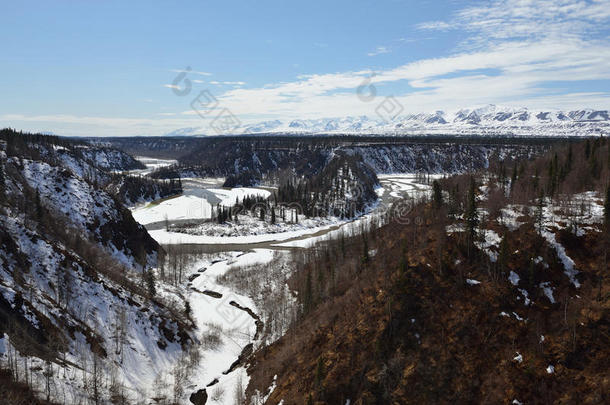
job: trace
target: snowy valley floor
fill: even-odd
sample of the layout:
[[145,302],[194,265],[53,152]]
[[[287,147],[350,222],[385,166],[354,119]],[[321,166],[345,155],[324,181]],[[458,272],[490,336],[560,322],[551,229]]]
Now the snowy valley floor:
[[[262,344],[267,344],[283,334],[289,322],[284,319],[272,319],[264,304],[270,300],[281,301],[285,312],[284,318],[289,319],[296,311],[296,302],[285,281],[291,273],[286,249],[307,247],[341,233],[356,234],[360,229],[386,212],[390,202],[396,198],[408,195],[414,197],[429,190],[429,186],[416,183],[414,175],[380,176],[382,187],[378,188],[379,203],[366,214],[354,220],[348,221],[335,218],[322,220],[311,219],[279,228],[280,232],[264,233],[265,228],[257,227],[261,233],[228,237],[216,235],[191,235],[179,232],[169,232],[163,228],[148,231],[158,242],[171,248],[187,245],[214,246],[220,249],[220,253],[206,254],[187,265],[183,276],[190,281],[185,286],[167,287],[169,293],[184,296],[190,304],[197,331],[200,359],[195,368],[189,371],[184,398],[205,388],[209,404],[232,404],[243,397],[249,376],[243,366],[231,367],[244,351],[255,350]],[[228,204],[237,198],[256,193],[267,195],[268,191],[260,189],[242,188],[230,190],[211,188],[200,190],[189,189],[186,195],[133,209],[134,217],[142,224],[149,225],[168,217],[170,223],[200,215],[193,207],[210,207],[209,196]],[[274,326],[264,325],[266,332],[257,331],[257,316],[263,323],[272,322]]]

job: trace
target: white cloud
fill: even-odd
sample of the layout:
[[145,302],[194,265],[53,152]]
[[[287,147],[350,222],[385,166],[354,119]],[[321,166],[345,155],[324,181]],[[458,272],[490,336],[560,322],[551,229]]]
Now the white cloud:
[[368,53],[367,55],[370,56],[375,56],[381,54],[385,54],[391,52],[386,46],[379,46],[373,51]]
[[[438,21],[421,24],[416,28],[442,30],[457,27],[468,32],[467,46],[460,47],[461,51],[449,56],[420,60],[390,69],[378,71],[370,81],[373,85],[407,83],[412,90],[394,94],[409,111],[456,108],[473,104],[492,103],[546,104],[555,102],[557,108],[575,106],[575,95],[581,95],[580,106],[599,103],[598,107],[609,107],[608,94],[603,92],[575,92],[563,94],[555,85],[551,88],[545,87],[545,83],[597,80],[610,80],[610,44],[607,38],[595,38],[592,34],[601,23],[610,19],[610,7],[602,7],[602,1],[587,2],[576,0],[541,1],[519,0],[500,0],[487,3],[483,6],[469,7],[458,12],[451,22]],[[377,103],[363,103],[355,94],[356,89],[373,72],[361,71],[300,76],[293,82],[271,84],[258,88],[229,90],[218,98],[236,114],[253,115],[263,111],[279,118],[354,115],[373,115]],[[389,51],[388,47],[378,47],[370,56]]]
[[479,3],[475,6],[467,7],[459,11],[448,21],[429,21],[416,26],[421,29],[445,31],[450,28],[464,30],[473,34],[465,41],[464,46],[475,47],[483,47],[498,41],[521,39],[570,38],[574,39],[588,33],[593,33],[599,30],[601,23],[610,19],[610,6],[606,0],[495,0]]
[[[488,50],[472,52],[464,52],[447,57],[421,60],[391,69],[379,71],[369,80],[375,86],[405,81],[413,88],[411,92],[393,95],[403,101],[407,111],[426,111],[441,108],[453,108],[489,102],[502,103],[519,101],[526,105],[529,98],[539,99],[545,95],[541,85],[548,81],[570,81],[577,80],[610,79],[610,48],[606,44],[573,40],[552,42],[509,42]],[[317,75],[300,76],[298,81],[270,85],[259,88],[229,90],[217,98],[236,114],[254,115],[263,111],[280,117],[310,117],[373,114],[377,103],[364,103],[356,95],[356,89],[371,75],[372,71],[360,71]],[[545,96],[556,100],[559,108],[565,105],[565,98],[551,92]],[[607,101],[607,97],[596,97],[597,101]],[[584,98],[581,103],[585,104],[590,101]]]
[[431,22],[427,22],[419,24],[416,27],[421,30],[439,30],[443,31],[447,30],[451,28],[451,25],[443,21],[429,21]]
[[215,85],[226,85],[241,86],[246,84],[245,82],[241,81],[211,81],[208,83]]
[[195,74],[205,76],[210,76],[213,74],[212,73],[201,71],[194,71],[188,67],[185,69],[172,69],[170,70],[171,72],[180,73]]

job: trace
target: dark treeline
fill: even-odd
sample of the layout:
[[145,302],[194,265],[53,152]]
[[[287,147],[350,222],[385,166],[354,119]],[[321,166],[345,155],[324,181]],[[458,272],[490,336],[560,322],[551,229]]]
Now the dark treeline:
[[[60,164],[61,153],[68,152],[74,157],[100,169],[111,170],[115,169],[120,170],[145,169],[145,167],[142,163],[136,160],[131,156],[111,147],[105,146],[94,146],[78,138],[70,138],[51,135],[26,133],[21,131],[16,131],[10,128],[0,129],[0,140],[6,142],[6,151],[8,156],[14,156],[27,159],[38,160],[42,160],[52,165],[56,165]],[[112,156],[117,162],[100,162],[96,161],[96,155],[105,156]],[[103,167],[107,164],[111,165],[115,164],[120,167]]]
[[[497,149],[503,147],[544,149],[553,144],[558,142],[558,138],[544,137],[535,137],[437,136],[418,137],[414,136],[385,136],[321,135],[309,136],[252,135],[248,136],[231,136],[196,138],[190,141],[180,138],[181,155],[177,156],[179,162],[175,167],[161,169],[152,176],[159,177],[177,176],[177,172],[190,173],[200,176],[218,176],[227,177],[227,186],[246,185],[255,185],[263,178],[274,171],[290,169],[299,175],[312,175],[322,168],[334,150],[364,147],[373,147],[380,148],[397,146],[419,148],[426,146],[448,149],[452,144],[470,148],[488,147]],[[170,138],[160,141],[138,138],[133,141],[141,147],[147,145],[156,152],[161,141],[168,148],[179,147],[170,142]],[[123,139],[114,141],[119,145],[128,145],[128,141]],[[191,142],[186,149],[184,142]]]
[[50,148],[54,146],[71,149],[78,145],[82,146],[86,144],[81,142],[67,138],[52,135],[38,134],[33,134],[14,130],[10,128],[0,129],[0,139],[6,143],[6,152],[8,156],[15,156],[28,159],[36,160],[40,160],[44,158],[50,158],[46,152]]
[[306,218],[334,216],[341,218],[353,218],[365,211],[368,205],[376,200],[377,196],[374,189],[378,184],[378,180],[374,172],[358,157],[345,154],[339,154],[332,159],[320,172],[309,177],[295,175],[288,171],[282,171],[278,179],[280,183],[276,191],[269,198],[265,199],[259,196],[248,196],[241,201],[237,200],[234,208],[228,211],[225,207],[217,207],[218,221],[222,223],[233,218],[238,219],[238,213],[250,210],[252,215],[275,224],[280,217],[283,221],[298,222],[300,215]]
[[365,210],[366,206],[377,199],[374,189],[378,184],[378,180],[374,172],[357,156],[339,155],[329,162],[322,171],[308,178],[293,177],[283,181],[278,188],[277,199],[281,202],[290,204],[296,202],[306,217],[331,215],[343,218],[352,218]]
[[490,170],[497,180],[499,188],[491,191],[490,204],[501,205],[507,202],[524,204],[536,200],[547,198],[562,200],[563,196],[588,191],[596,191],[603,195],[610,181],[610,150],[607,138],[588,138],[583,141],[567,143],[553,147],[547,154],[531,161],[525,160],[509,166],[499,162],[492,163]]
[[149,201],[174,195],[181,194],[183,190],[182,183],[180,178],[165,180],[158,180],[140,176],[127,176],[119,174],[112,175],[111,185],[106,187],[125,204],[130,205],[142,201]]
[[328,147],[345,146],[356,146],[362,144],[381,144],[394,145],[399,144],[452,143],[486,145],[509,144],[529,145],[554,144],[567,138],[559,139],[554,136],[473,136],[437,135],[414,136],[402,135],[397,136],[324,134],[308,135],[256,134],[198,137],[186,136],[140,137],[125,137],[81,138],[85,140],[106,145],[111,145],[134,154],[163,158],[176,158],[198,153],[198,148],[212,148],[225,143],[238,145],[246,143],[256,143],[258,147],[292,147],[297,144],[301,147],[308,145]]
[[249,195],[241,199],[237,198],[234,205],[230,207],[217,205],[215,210],[212,213],[212,219],[217,221],[220,225],[228,221],[232,221],[239,222],[239,216],[240,214],[244,215],[250,212],[252,216],[258,215],[263,222],[266,218],[266,213],[272,209],[272,206],[268,198],[263,197],[259,195]]
[[182,177],[180,169],[177,165],[171,165],[169,166],[159,167],[149,174],[149,177],[156,179],[178,179]]

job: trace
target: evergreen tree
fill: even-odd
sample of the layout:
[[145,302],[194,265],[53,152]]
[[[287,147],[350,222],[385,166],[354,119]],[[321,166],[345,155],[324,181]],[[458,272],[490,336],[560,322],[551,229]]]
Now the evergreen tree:
[[555,168],[554,163],[555,159],[550,159],[548,163],[548,179],[547,190],[549,195],[553,197],[554,191]]
[[0,202],[3,202],[5,199],[5,178],[3,166],[1,162],[0,163]]
[[271,207],[271,224],[275,224],[276,222],[276,220],[275,207]]
[[433,199],[435,208],[438,209],[442,206],[443,202],[443,198],[442,191],[440,184],[437,180],[434,180],[432,185],[433,191]]
[[585,146],[585,156],[586,160],[588,160],[590,156],[591,152],[591,148],[589,139],[586,139]]
[[408,263],[406,258],[404,255],[401,257],[400,266],[400,272],[401,276],[402,276],[406,275],[408,268]]
[[146,282],[148,293],[151,298],[155,296],[156,294],[156,284],[153,270],[151,269],[147,271],[146,272]]
[[544,222],[544,195],[545,194],[541,193],[540,194],[536,208],[536,212],[535,216],[536,226],[540,234],[542,231],[543,226]]
[[504,164],[502,162],[500,169],[498,177],[498,180],[502,187],[503,191],[505,190],[506,180],[506,168]]
[[35,200],[35,211],[36,217],[39,223],[42,222],[43,216],[43,209],[40,197],[40,194],[38,189],[36,189]]
[[313,293],[311,275],[311,271],[307,269],[306,282],[305,291],[305,295],[303,303],[303,309],[305,314],[309,313],[313,306]]
[[509,258],[508,245],[507,241],[506,234],[504,234],[501,240],[499,248],[499,252],[497,261],[499,274],[501,275],[505,274],[506,270],[507,263]]
[[515,183],[517,180],[517,165],[513,166],[513,171],[511,176],[510,191],[512,192],[514,188]]
[[610,185],[609,185],[607,186],[606,187],[606,200],[604,203],[604,223],[606,226],[607,231],[610,231]]
[[594,151],[590,156],[589,163],[589,167],[590,173],[592,178],[597,179],[599,178],[600,171],[600,167],[597,159],[597,155]]
[[322,385],[325,375],[325,370],[324,359],[321,355],[318,359],[318,362],[316,367],[315,380],[316,389],[321,390],[323,389]]
[[189,299],[185,300],[185,304],[184,311],[185,315],[187,318],[190,317],[191,313],[192,313],[192,309],[190,303]]
[[568,148],[568,152],[565,165],[565,170],[566,174],[570,172],[572,168],[573,159],[573,155],[572,146],[571,143]]
[[533,288],[535,287],[535,262],[533,258],[531,258],[530,261],[528,271],[528,282],[530,287]]
[[362,263],[365,264],[365,265],[369,263],[370,259],[368,246],[368,242],[364,232],[363,233],[363,244]]
[[473,247],[474,243],[476,239],[476,229],[479,221],[478,216],[476,202],[476,185],[474,177],[470,177],[470,183],[468,192],[467,203],[467,208],[465,214],[466,223],[467,227],[467,231],[469,254],[470,256],[470,251]]

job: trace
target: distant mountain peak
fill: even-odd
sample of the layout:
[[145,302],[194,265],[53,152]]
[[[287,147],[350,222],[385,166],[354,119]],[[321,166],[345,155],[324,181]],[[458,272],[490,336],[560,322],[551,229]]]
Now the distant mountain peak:
[[[581,109],[566,111],[546,109],[536,110],[523,107],[501,106],[494,104],[489,104],[472,108],[460,109],[454,112],[439,110],[429,113],[402,114],[391,121],[385,121],[381,117],[351,116],[332,118],[279,120],[263,121],[240,128],[234,133],[267,134],[345,134],[388,135],[418,135],[441,134],[466,135],[492,135],[565,136],[610,135],[610,114],[608,110]],[[211,130],[205,127],[179,128],[166,135],[212,135]]]

